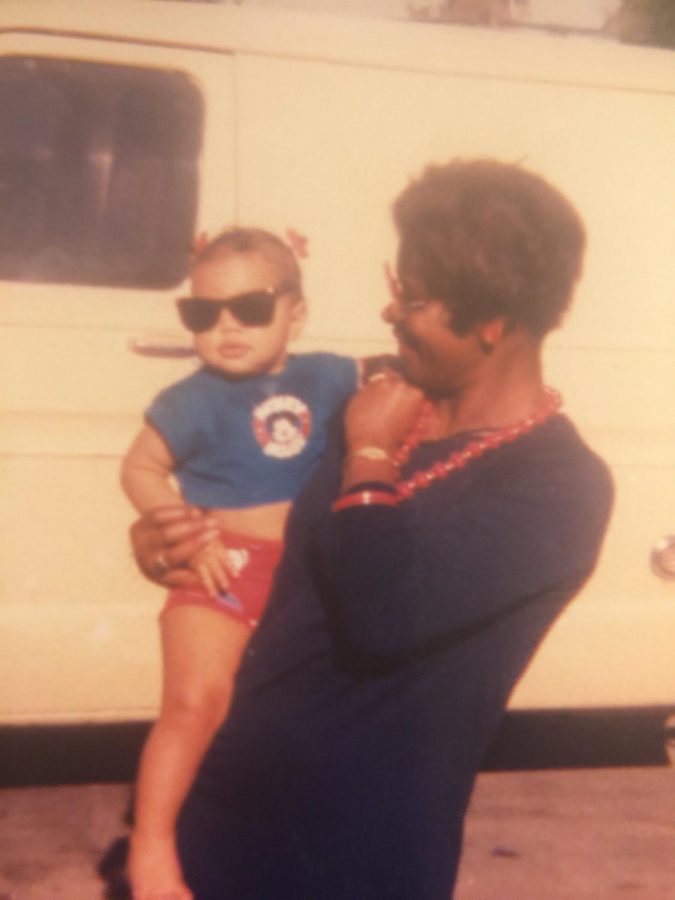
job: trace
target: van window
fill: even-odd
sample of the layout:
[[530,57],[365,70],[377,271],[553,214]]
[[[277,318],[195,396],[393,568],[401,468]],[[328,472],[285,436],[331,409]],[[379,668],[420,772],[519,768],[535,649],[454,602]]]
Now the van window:
[[0,58],[0,278],[5,280],[153,288],[166,288],[179,283],[187,273],[197,202],[197,168],[203,128],[203,102],[197,87],[182,72],[41,57],[11,56]]

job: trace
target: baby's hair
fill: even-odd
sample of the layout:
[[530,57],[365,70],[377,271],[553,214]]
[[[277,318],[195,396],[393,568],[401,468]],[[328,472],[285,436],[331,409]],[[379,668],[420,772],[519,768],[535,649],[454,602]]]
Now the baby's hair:
[[204,244],[196,248],[193,257],[193,267],[233,254],[259,253],[278,265],[284,274],[283,280],[292,284],[299,297],[302,297],[302,273],[294,253],[288,244],[273,233],[260,228],[232,227],[222,231]]

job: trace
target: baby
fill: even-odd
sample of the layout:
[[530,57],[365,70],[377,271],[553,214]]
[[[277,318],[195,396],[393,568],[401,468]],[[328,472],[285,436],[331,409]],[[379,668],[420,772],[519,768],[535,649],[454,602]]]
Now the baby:
[[289,507],[322,454],[328,422],[358,385],[358,365],[353,359],[326,353],[289,355],[288,343],[300,334],[306,315],[300,270],[292,250],[275,235],[260,229],[233,228],[223,232],[195,254],[191,275],[193,296],[177,301],[182,322],[194,335],[194,348],[202,363],[198,371],[160,393],[146,413],[146,423],[124,457],[121,484],[139,513],[181,502],[207,509],[221,527],[220,538],[203,548],[190,562],[203,588],[171,590],[160,619],[163,656],[163,691],[160,714],[149,736],[141,758],[129,868],[134,900],[192,900],[182,876],[173,838],[177,816],[210,740],[227,713],[234,677],[245,646],[264,609],[281,549],[281,538]]

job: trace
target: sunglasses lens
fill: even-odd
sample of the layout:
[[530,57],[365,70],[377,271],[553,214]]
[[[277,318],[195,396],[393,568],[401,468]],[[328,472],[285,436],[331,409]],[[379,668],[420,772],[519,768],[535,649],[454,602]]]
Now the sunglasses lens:
[[244,326],[264,326],[270,324],[273,318],[276,298],[274,293],[263,291],[257,291],[235,298],[227,303],[227,307],[235,318]]
[[180,317],[183,324],[187,329],[194,333],[199,333],[208,330],[214,326],[218,320],[220,313],[220,305],[208,300],[197,298],[186,298],[178,301],[178,308]]
[[240,324],[246,326],[267,326],[273,321],[277,293],[272,291],[256,291],[240,295],[229,300],[211,300],[203,298],[185,298],[177,301],[180,318],[184,326],[194,334],[209,330],[217,324],[222,310],[226,308]]

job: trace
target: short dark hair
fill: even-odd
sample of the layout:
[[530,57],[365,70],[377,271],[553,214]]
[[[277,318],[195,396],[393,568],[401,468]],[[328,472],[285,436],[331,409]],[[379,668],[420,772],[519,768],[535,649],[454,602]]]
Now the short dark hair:
[[204,245],[197,248],[193,256],[192,266],[207,263],[230,254],[242,254],[258,252],[275,262],[284,271],[284,280],[290,282],[296,290],[299,296],[302,296],[302,273],[294,252],[288,244],[272,232],[260,228],[235,226],[225,229],[211,239]]
[[394,202],[393,213],[400,239],[400,265],[423,283],[426,293],[446,303],[452,314],[452,330],[461,335],[476,323],[500,316],[540,337],[556,326],[570,303],[575,283],[580,274],[586,233],[579,215],[564,195],[541,177],[515,165],[488,159],[452,160],[446,164],[430,166],[404,190]]

